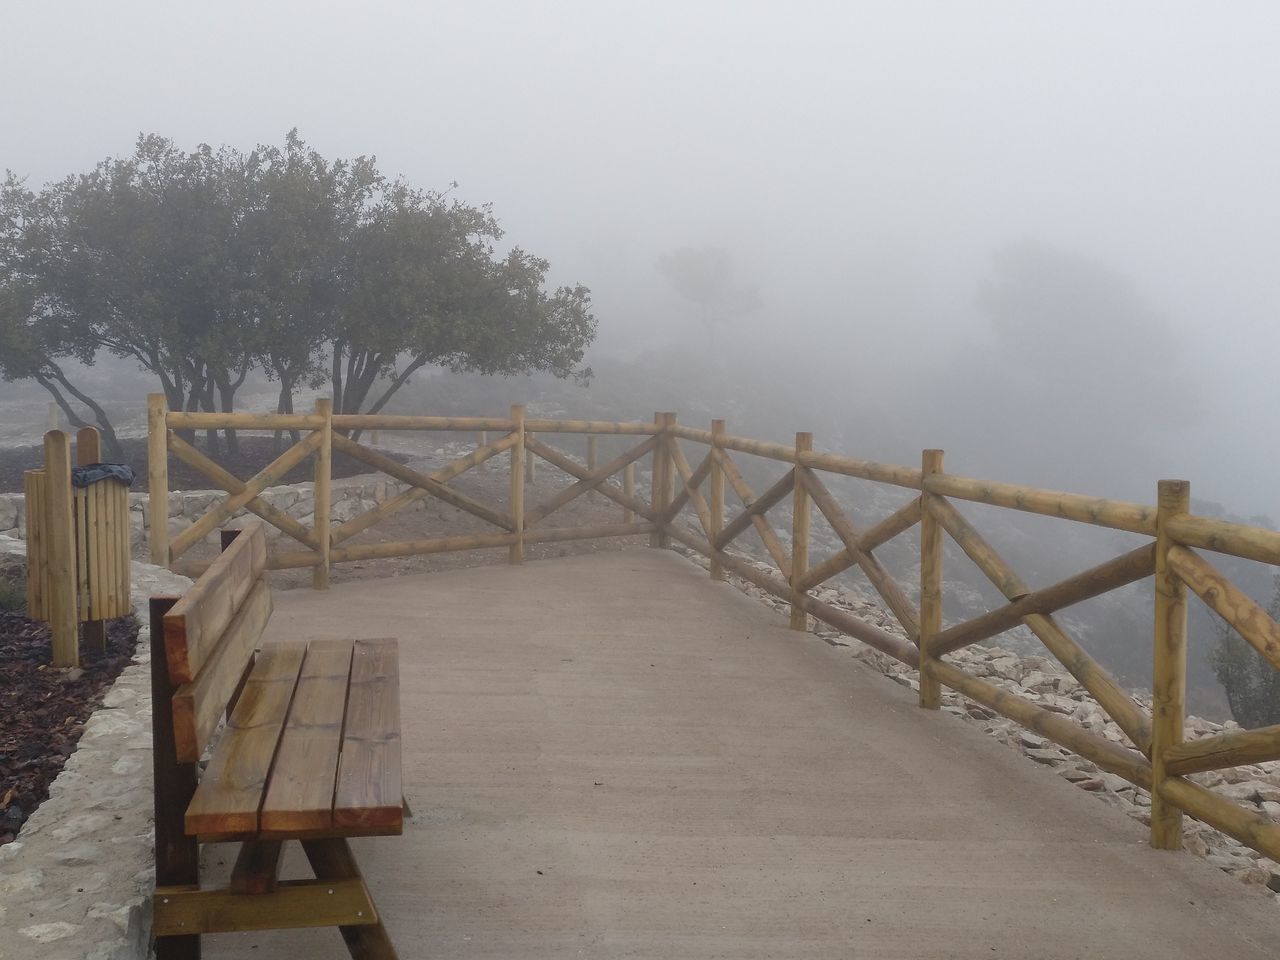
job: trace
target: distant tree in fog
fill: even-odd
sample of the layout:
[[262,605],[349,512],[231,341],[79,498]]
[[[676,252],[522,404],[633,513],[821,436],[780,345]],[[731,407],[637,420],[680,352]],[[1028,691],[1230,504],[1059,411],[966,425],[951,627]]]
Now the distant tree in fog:
[[712,244],[700,248],[684,247],[660,255],[655,266],[674,291],[697,308],[698,318],[714,342],[715,325],[753,311],[760,305],[756,287],[737,281],[733,256],[726,250]]
[[140,136],[132,157],[105,160],[92,170],[32,191],[10,173],[0,194],[0,376],[38,380],[78,423],[72,397],[90,409],[114,444],[110,423],[100,406],[70,383],[58,361],[73,358],[90,364],[101,349],[136,362],[158,378],[172,409],[229,411],[250,369],[260,367],[280,385],[279,410],[291,411],[296,387],[331,383],[338,412],[380,409],[419,368],[432,364],[487,373],[550,372],[560,377],[590,376],[579,364],[596,331],[587,288],[579,285],[546,290],[548,263],[517,248],[500,255],[493,246],[503,235],[489,207],[476,207],[381,176],[372,158],[327,161],[291,131],[283,147],[261,146],[248,153],[203,145],[188,154],[159,136]]
[[[1217,625],[1217,643],[1210,655],[1210,663],[1225,691],[1233,718],[1243,727],[1250,729],[1280,723],[1280,673],[1270,662],[1254,649],[1224,621],[1218,620]],[[1280,577],[1275,577],[1274,593],[1267,612],[1273,619],[1280,618]]]

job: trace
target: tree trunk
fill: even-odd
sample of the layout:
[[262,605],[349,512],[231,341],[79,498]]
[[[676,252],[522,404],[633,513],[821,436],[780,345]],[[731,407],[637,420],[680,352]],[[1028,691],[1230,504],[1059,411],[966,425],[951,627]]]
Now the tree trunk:
[[[56,364],[48,364],[50,376],[72,395],[92,411],[107,453],[114,460],[121,461],[125,459],[123,448],[105,411],[97,402],[74,386],[66,377]],[[51,394],[66,414],[70,424],[78,428],[86,425],[82,418],[76,415],[55,385],[45,375],[37,375],[37,379]]]

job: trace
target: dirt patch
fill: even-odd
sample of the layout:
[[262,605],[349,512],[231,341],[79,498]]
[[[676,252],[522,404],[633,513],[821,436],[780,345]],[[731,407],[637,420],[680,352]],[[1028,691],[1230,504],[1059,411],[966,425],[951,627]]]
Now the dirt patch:
[[[243,479],[251,477],[277,457],[288,445],[288,437],[279,447],[270,436],[244,436],[239,439],[239,452],[233,455],[224,448],[210,458],[234,475]],[[43,448],[38,445],[0,449],[0,493],[19,493],[23,491],[23,472],[43,467]],[[121,440],[124,455],[121,461],[133,469],[136,478],[131,490],[135,492],[147,492],[147,442],[142,438]],[[211,489],[215,486],[207,477],[170,455],[169,462],[169,486],[171,490]],[[369,472],[368,465],[336,451],[333,455],[333,477],[342,478]],[[313,480],[313,467],[309,458],[284,476],[278,483],[291,484]],[[407,457],[392,453],[386,455],[403,462]],[[207,454],[202,445],[197,442],[197,447]]]
[[0,845],[12,841],[27,818],[48,797],[48,787],[76,747],[85,723],[117,676],[130,661],[136,647],[139,625],[132,616],[109,622],[106,654],[81,646],[82,667],[67,670],[51,667],[51,637],[47,623],[28,619],[19,612],[0,610]]

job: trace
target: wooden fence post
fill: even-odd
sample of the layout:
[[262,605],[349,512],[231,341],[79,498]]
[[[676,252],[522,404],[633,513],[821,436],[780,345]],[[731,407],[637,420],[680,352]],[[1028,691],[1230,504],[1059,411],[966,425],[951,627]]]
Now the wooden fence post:
[[163,393],[148,394],[148,515],[150,556],[153,564],[164,567],[169,567],[168,497],[167,400]]
[[[179,598],[172,596],[152,596],[149,607],[152,650],[150,658],[153,739],[152,758],[153,764],[156,886],[199,885],[199,847],[195,837],[185,835],[184,814],[197,788],[197,764],[177,764],[172,709],[173,685],[170,681],[165,653],[163,619]],[[200,957],[200,937],[192,936],[157,938],[155,950],[157,960],[188,960]]]
[[[587,436],[586,467],[593,472],[596,470],[598,461],[598,437],[593,434]],[[596,489],[588,492],[588,501],[595,500],[601,496]]]
[[[674,461],[670,454],[668,444],[675,441],[669,429],[676,424],[677,415],[672,412],[655,413],[655,422],[660,430],[659,441],[654,450],[653,504],[655,516],[661,519],[672,502],[674,495]],[[664,524],[660,524],[659,528],[651,536],[650,545],[664,549],[669,547],[670,539]]]
[[[812,432],[797,432],[795,438],[796,462],[793,474],[793,495],[791,587],[798,594],[802,593],[800,586],[803,576],[808,571],[811,510],[809,494],[804,484],[804,468],[800,463],[800,454],[812,451]],[[792,599],[790,618],[790,629],[802,631],[807,628],[807,616],[799,595]]]
[[1158,483],[1155,591],[1152,741],[1151,846],[1160,849],[1179,850],[1182,842],[1182,812],[1161,797],[1158,786],[1166,779],[1166,750],[1182,743],[1184,735],[1187,625],[1187,587],[1168,563],[1169,549],[1176,544],[1166,531],[1169,521],[1190,511],[1190,484],[1181,480],[1163,480]]
[[525,447],[525,405],[512,405],[510,414],[517,440],[511,449],[510,502],[513,531],[517,539],[509,548],[509,563],[520,564],[523,560],[524,506],[524,486],[526,479],[526,468],[532,474],[532,457],[528,456]]
[[666,473],[664,463],[666,459],[665,436],[663,429],[665,421],[665,414],[655,411],[654,422],[659,442],[654,447],[651,459],[651,495],[650,500],[652,513],[659,522],[650,536],[650,548],[665,547],[665,539],[662,534],[660,521],[666,503],[662,486]]
[[[920,656],[919,685],[919,706],[928,709],[939,709],[941,704],[941,685],[929,668],[931,657],[930,645],[934,636],[940,632],[942,623],[942,581],[943,547],[942,529],[934,514],[929,508],[929,500],[933,495],[922,490],[922,507],[920,534],[920,612],[919,650]],[[943,469],[944,451],[935,449],[922,451],[922,473],[924,477],[941,473]]]
[[79,665],[78,618],[76,593],[75,536],[73,517],[70,444],[68,436],[61,431],[49,431],[44,438],[44,449],[47,492],[45,509],[46,559],[49,566],[49,619],[52,635],[53,666],[74,667]]
[[[479,431],[479,446],[482,448],[488,446],[488,435],[487,431]],[[476,467],[479,472],[487,472],[488,468],[488,462],[484,461]]]
[[[630,497],[634,497],[635,493],[635,461],[627,464],[624,469],[623,478],[623,491],[626,496]],[[627,508],[623,509],[623,523],[631,523],[635,521],[635,515],[633,511]]]
[[315,414],[324,418],[321,443],[316,452],[314,467],[314,500],[313,523],[317,538],[318,562],[313,569],[313,590],[328,590],[330,581],[330,554],[332,499],[332,424],[333,404],[330,398],[318,398],[315,402]]
[[55,402],[48,402],[46,432],[60,430],[59,408]]
[[[522,426],[521,431],[521,449],[523,461],[524,478],[525,482],[531,484],[535,482],[536,476],[536,457],[527,455],[523,447],[525,434]],[[536,439],[536,434],[529,433],[528,437],[532,439]],[[524,406],[521,405],[521,419],[523,422],[523,414]]]
[[[725,433],[725,420],[715,419],[711,421],[712,446],[709,452],[711,463],[709,478],[709,500],[711,541],[723,530],[725,506],[725,480],[720,458],[722,454],[717,444]],[[721,564],[716,559],[710,559],[710,577],[715,580],[725,580],[725,572]]]

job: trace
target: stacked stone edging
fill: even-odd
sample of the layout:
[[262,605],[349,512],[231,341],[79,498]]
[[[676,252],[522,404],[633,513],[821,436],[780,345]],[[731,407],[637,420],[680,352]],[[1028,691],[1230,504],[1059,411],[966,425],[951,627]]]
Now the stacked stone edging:
[[[50,787],[50,797],[35,810],[14,841],[0,848],[0,960],[146,960],[151,930],[149,899],[154,883],[151,745],[150,650],[147,604],[152,594],[185,592],[192,581],[161,568],[134,562],[130,598],[141,625],[136,652],[87,721],[77,748]],[[25,543],[0,535],[0,554],[25,554]]]
[[[1028,656],[999,647],[974,645],[950,654],[950,659],[969,673],[1071,719],[1096,735],[1131,746],[1128,739],[1081,685],[1054,660],[1039,656]],[[1069,782],[1150,826],[1150,794],[1026,728],[944,687],[942,710],[982,727],[984,732],[1017,750],[1030,760],[1047,766]],[[1184,849],[1225,871],[1242,882],[1274,897],[1280,904],[1280,865],[1202,822],[1186,817],[1184,821]],[[1189,778],[1244,806],[1280,822],[1280,760],[1193,775]],[[848,647],[854,657],[903,686],[919,690],[916,670],[849,636],[810,618],[810,630],[827,642]],[[901,625],[878,602],[843,588],[820,588],[812,592],[819,599],[905,639]],[[1191,740],[1242,729],[1235,722],[1219,723],[1192,716],[1187,718],[1187,736]],[[729,573],[728,580],[739,589],[784,613],[790,604]],[[1131,692],[1132,697],[1150,714],[1152,698],[1143,692]],[[776,573],[771,565],[743,556],[764,573]],[[682,550],[688,558],[706,569],[707,561],[698,555]]]

